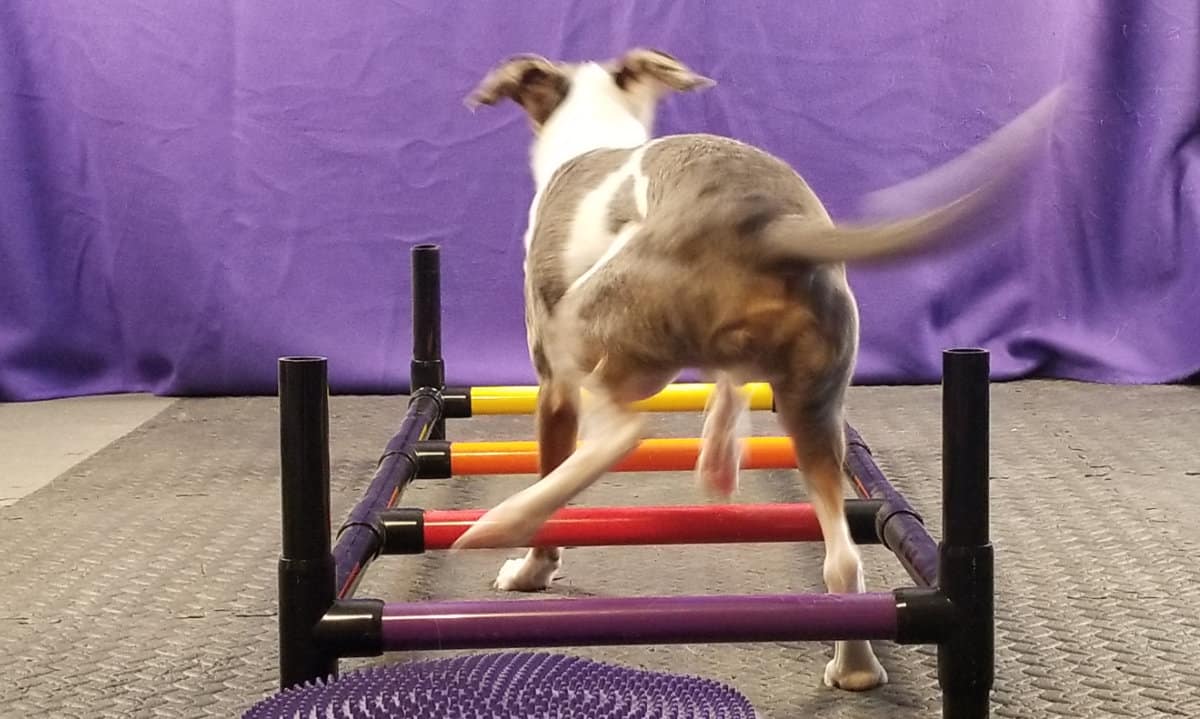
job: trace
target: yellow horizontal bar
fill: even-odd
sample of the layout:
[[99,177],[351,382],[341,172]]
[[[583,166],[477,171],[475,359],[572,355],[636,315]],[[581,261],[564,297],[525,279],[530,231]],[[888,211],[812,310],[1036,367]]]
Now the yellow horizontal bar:
[[[538,388],[534,386],[481,386],[471,388],[471,410],[473,415],[498,415],[531,414],[535,411]],[[642,411],[659,412],[703,411],[715,385],[711,383],[677,383],[668,386],[657,394],[634,404],[635,408]],[[748,393],[751,410],[771,410],[773,405],[773,396],[769,383],[755,382],[744,385],[744,391]]]

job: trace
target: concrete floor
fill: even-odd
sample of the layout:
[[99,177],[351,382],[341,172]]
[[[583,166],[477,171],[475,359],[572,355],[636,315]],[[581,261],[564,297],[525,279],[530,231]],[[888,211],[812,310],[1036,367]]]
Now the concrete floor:
[[[33,485],[32,458],[58,462],[40,473],[43,479],[86,458],[0,514],[0,717],[231,718],[274,690],[278,679],[277,564],[279,552],[278,415],[274,397],[166,399],[147,406],[137,398],[99,399],[0,408],[1,457],[26,460],[1,473]],[[1041,381],[996,384],[992,392],[992,528],[997,557],[996,718],[1200,717],[1200,528],[1191,509],[1200,505],[1200,467],[1194,447],[1200,428],[1195,387],[1117,387]],[[832,651],[827,643],[766,642],[758,644],[563,648],[555,652],[726,682],[746,694],[765,717],[925,719],[937,715],[936,660],[931,649],[878,642],[876,648],[893,681],[879,690],[853,695],[825,690],[819,676]],[[822,548],[809,544],[586,548],[570,550],[562,577],[548,594],[556,598],[808,593],[822,586]],[[888,475],[940,535],[940,393],[936,387],[855,387],[849,413]],[[406,406],[404,397],[333,397],[330,402],[331,510],[336,523],[359,501]],[[499,599],[490,582],[508,551],[381,558],[365,578],[359,596],[398,602]],[[604,478],[580,501],[593,507],[701,502],[682,472],[679,476],[619,475]],[[529,482],[521,476],[420,482],[405,495],[403,504],[434,509],[488,507]],[[792,470],[746,473],[739,502],[803,502],[805,491]],[[529,417],[480,417],[452,422],[448,434],[458,441],[530,437]],[[903,571],[882,546],[863,548],[865,584],[875,592],[908,585]],[[702,421],[696,412],[648,418],[659,436],[694,437]],[[430,652],[345,661],[346,670],[442,655]],[[756,435],[775,434],[778,423],[764,411],[751,424]],[[100,441],[134,430],[91,456]],[[165,404],[167,409],[139,426],[137,422]]]
[[0,403],[0,507],[8,506],[45,485],[61,474],[117,439],[127,434],[172,404],[175,400],[142,394],[127,394],[17,403]]

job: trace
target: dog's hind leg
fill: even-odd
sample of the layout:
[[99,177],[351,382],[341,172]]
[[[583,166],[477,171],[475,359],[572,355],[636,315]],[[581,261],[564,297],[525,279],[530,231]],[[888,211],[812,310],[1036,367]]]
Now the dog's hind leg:
[[736,491],[743,446],[743,439],[740,424],[748,422],[748,398],[727,373],[720,373],[716,379],[715,387],[707,406],[701,437],[701,447],[696,466],[696,480],[702,491],[711,499],[726,500]]
[[[806,393],[791,392],[774,387],[776,404],[780,419],[795,445],[798,465],[804,475],[825,542],[824,578],[828,591],[835,593],[861,593],[865,591],[860,554],[851,537],[844,511],[844,487],[843,462],[845,453],[843,420],[840,408],[842,390],[832,401],[816,402]],[[834,656],[825,669],[824,681],[827,686],[856,691],[867,690],[887,683],[887,674],[876,658],[869,641],[836,641]]]
[[[579,389],[566,383],[542,380],[539,389],[535,418],[539,457],[539,476],[544,478],[559,466],[574,452],[578,435]],[[507,560],[502,566],[494,583],[497,589],[508,591],[536,591],[548,588],[562,565],[562,549],[558,547],[537,547],[529,549],[523,557]]]

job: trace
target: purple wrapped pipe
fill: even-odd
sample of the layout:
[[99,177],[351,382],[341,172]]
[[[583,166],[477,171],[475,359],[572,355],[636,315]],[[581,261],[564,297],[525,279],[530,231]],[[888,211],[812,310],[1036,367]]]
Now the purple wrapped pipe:
[[897,631],[896,601],[891,593],[850,594],[754,595],[457,601],[385,604],[383,611],[383,647],[384,651],[521,648],[535,647],[869,639],[892,639]]
[[884,504],[878,516],[882,519],[877,521],[883,543],[894,553],[912,579],[920,586],[937,587],[938,569],[938,545],[927,531],[919,515],[906,500],[890,483],[874,461],[869,448],[859,433],[852,427],[847,426],[847,466],[854,479],[855,490],[861,497],[882,500]]

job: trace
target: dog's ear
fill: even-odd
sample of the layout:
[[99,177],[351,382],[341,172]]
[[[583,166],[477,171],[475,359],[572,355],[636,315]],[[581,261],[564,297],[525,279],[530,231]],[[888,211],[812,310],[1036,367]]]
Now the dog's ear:
[[545,58],[535,55],[520,55],[512,57],[491,71],[466,99],[467,106],[473,109],[482,104],[493,105],[505,98],[511,99],[523,108],[537,126],[543,124],[567,95],[570,84],[564,69]]
[[673,56],[658,50],[647,48],[634,48],[612,64],[612,70],[615,82],[621,89],[627,89],[631,83],[638,83],[652,87],[660,94],[669,90],[682,92],[702,89],[716,85],[715,81],[693,71]]

